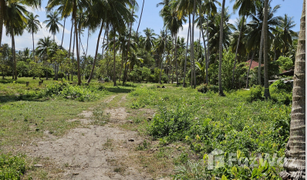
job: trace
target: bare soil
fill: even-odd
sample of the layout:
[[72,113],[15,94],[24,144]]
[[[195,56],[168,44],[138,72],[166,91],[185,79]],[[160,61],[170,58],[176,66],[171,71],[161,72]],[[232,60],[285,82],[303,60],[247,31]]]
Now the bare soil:
[[[80,121],[85,127],[73,129],[67,133],[64,137],[58,138],[52,135],[47,131],[44,132],[46,136],[45,140],[34,143],[27,147],[26,154],[34,158],[46,158],[56,164],[57,168],[61,169],[60,173],[54,174],[48,174],[48,179],[53,179],[57,178],[64,179],[88,179],[92,180],[96,179],[103,180],[141,180],[154,179],[143,168],[136,164],[136,160],[137,152],[134,151],[136,146],[143,142],[143,138],[139,136],[137,132],[122,129],[115,125],[127,122],[127,113],[124,107],[119,107],[103,110],[111,116],[109,123],[104,126],[91,125],[93,113],[93,108],[89,109],[89,111],[85,111],[80,114],[80,118],[69,120],[71,122],[76,121]],[[109,103],[116,97],[112,96],[104,102]],[[126,100],[125,94],[118,103]]]

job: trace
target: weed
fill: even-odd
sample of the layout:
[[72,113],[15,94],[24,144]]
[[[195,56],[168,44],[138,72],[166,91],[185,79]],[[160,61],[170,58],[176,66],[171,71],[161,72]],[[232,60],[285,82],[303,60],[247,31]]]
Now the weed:
[[20,179],[21,177],[25,172],[26,168],[25,157],[24,155],[20,155],[14,156],[11,154],[1,154],[0,157],[0,179]]
[[143,142],[136,147],[136,150],[145,150],[149,148],[151,144],[149,143],[151,142],[147,142],[145,139]]

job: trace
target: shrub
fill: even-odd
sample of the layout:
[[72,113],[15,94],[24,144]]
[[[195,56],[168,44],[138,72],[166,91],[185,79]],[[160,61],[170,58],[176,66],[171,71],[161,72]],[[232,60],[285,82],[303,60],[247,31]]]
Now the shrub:
[[59,72],[58,74],[58,78],[60,78],[60,79],[65,77],[65,73],[63,72]]
[[95,93],[95,91],[102,90],[102,88],[100,87],[95,88],[91,87],[79,86],[73,86],[65,82],[59,82],[51,85],[47,85],[46,89],[45,89],[40,92],[40,96],[59,96],[61,97],[75,99],[79,101],[88,101],[93,100],[97,98],[97,96]]
[[255,85],[251,88],[250,89],[250,96],[246,99],[250,102],[257,100],[263,100],[263,94],[262,96],[263,87],[259,85]]
[[292,101],[292,85],[289,83],[284,83],[283,80],[277,80],[279,81],[275,81],[269,88],[271,97],[275,102],[280,102],[284,104],[289,105]]
[[109,77],[105,77],[104,80],[106,82],[110,82],[110,78]]
[[198,92],[207,93],[209,91],[213,91],[211,92],[217,93],[219,88],[217,88],[219,87],[215,85],[211,85],[203,84],[197,88]]
[[21,177],[25,172],[25,157],[20,155],[14,156],[10,154],[1,154],[0,157],[0,179],[20,179]]
[[276,62],[277,62],[281,69],[281,71],[286,70],[288,70],[292,68],[293,66],[293,61],[288,57],[280,56]]
[[195,111],[194,107],[183,105],[183,103],[177,103],[177,104],[174,109],[169,110],[165,107],[159,107],[159,113],[154,116],[153,121],[151,124],[149,128],[149,133],[155,138],[159,138],[167,136],[169,140],[180,140],[184,139],[186,133],[190,128],[191,124],[193,120],[193,114]]

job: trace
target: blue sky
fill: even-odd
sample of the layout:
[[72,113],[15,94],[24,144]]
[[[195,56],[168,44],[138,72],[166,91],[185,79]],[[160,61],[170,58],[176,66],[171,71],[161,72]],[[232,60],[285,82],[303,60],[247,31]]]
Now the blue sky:
[[[144,10],[139,31],[141,34],[146,27],[153,29],[156,34],[159,34],[163,27],[163,23],[162,19],[159,15],[159,12],[163,6],[155,7],[162,0],[145,0]],[[293,17],[294,22],[295,20],[296,26],[292,29],[295,31],[299,31],[299,23],[302,11],[303,0],[272,0],[272,7],[278,4],[282,7],[277,11],[276,16],[284,16],[284,14],[288,14],[289,17]],[[32,50],[32,39],[31,35],[25,31],[23,35],[15,38],[16,42],[16,50],[22,50],[27,47]],[[98,32],[94,32],[90,37],[89,42],[89,55],[94,55],[95,51],[96,44],[98,36]],[[39,19],[42,23],[45,19],[46,21],[46,13],[44,9],[47,3],[47,0],[43,0],[42,9],[38,10],[34,10],[30,9],[29,10],[39,15]],[[68,49],[69,43],[69,37],[71,25],[70,21],[66,21],[65,33],[64,38],[64,47]],[[43,23],[42,24],[43,28],[35,35],[35,46],[39,39],[51,35],[45,27]],[[237,13],[233,13],[232,7],[235,0],[226,0],[226,6],[229,6],[229,10],[231,14],[230,22],[233,23],[238,16]],[[186,37],[187,29],[187,25],[184,25],[182,31],[181,29],[178,36]],[[56,43],[60,44],[63,29],[56,35]],[[8,43],[10,46],[11,42],[10,37],[6,37],[3,33],[3,43]],[[142,0],[137,0],[139,8],[136,14],[139,16],[141,12]],[[87,30],[83,34],[82,42],[85,47],[86,44]],[[133,29],[137,30],[138,20],[134,24]],[[195,39],[199,38],[198,37],[198,30],[196,30],[195,35]]]

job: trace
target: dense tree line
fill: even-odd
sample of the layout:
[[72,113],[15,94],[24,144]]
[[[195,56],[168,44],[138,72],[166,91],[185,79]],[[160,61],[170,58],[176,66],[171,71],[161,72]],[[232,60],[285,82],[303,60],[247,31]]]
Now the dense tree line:
[[[286,14],[282,17],[274,15],[280,6],[271,7],[268,3],[267,11],[263,11],[266,7],[267,2],[263,0],[236,1],[232,9],[238,12],[240,16],[234,24],[229,23],[230,13],[230,7],[220,8],[222,4],[217,0],[193,1],[178,0],[174,1],[164,0],[156,6],[162,6],[160,13],[164,21],[164,29],[157,35],[151,28],[145,28],[144,35],[139,35],[138,28],[135,32],[131,27],[135,19],[135,10],[139,4],[132,0],[104,1],[78,1],[52,0],[48,1],[47,10],[47,19],[44,23],[54,37],[41,38],[35,46],[34,37],[41,27],[38,16],[26,11],[26,6],[40,7],[40,1],[5,1],[6,7],[2,14],[2,25],[8,28],[6,34],[12,37],[12,48],[2,45],[2,75],[14,75],[15,80],[19,76],[53,76],[58,80],[58,74],[73,81],[73,74],[78,74],[78,84],[81,84],[81,79],[86,78],[88,84],[94,78],[109,77],[116,85],[116,80],[120,80],[124,83],[128,80],[173,83],[182,83],[184,87],[188,83],[194,87],[200,83],[217,84],[223,89],[239,88],[253,84],[267,85],[268,79],[277,71],[275,66],[282,66],[277,60],[280,56],[289,57],[294,63],[297,33],[292,30],[295,25],[293,19]],[[24,29],[31,33],[33,41],[33,50],[26,49],[22,52],[14,50],[14,36],[23,34]],[[96,50],[94,57],[88,55],[88,42],[81,42],[81,36],[85,29],[89,29],[87,36],[98,30]],[[70,16],[72,23],[69,49],[63,49],[65,22]],[[259,62],[258,74],[254,74],[257,68],[252,71],[243,69],[250,66],[241,65],[250,59]],[[178,38],[178,33],[185,23],[189,24],[187,38]],[[263,25],[267,20],[267,48],[264,47],[263,35]],[[146,77],[134,70],[142,68],[149,69],[151,76]],[[61,44],[55,44],[55,35],[60,32],[63,27]],[[194,41],[195,27],[200,28],[199,41]],[[269,60],[264,61],[264,68],[261,67],[263,54],[267,54]],[[232,73],[229,74],[230,65],[223,66],[223,61],[227,64],[233,64]],[[35,65],[39,70],[33,71],[29,70]],[[159,80],[153,76],[159,71]],[[223,53],[228,55],[229,59],[224,58]],[[13,16],[16,18],[13,26],[12,22]],[[231,84],[228,80],[231,75]],[[266,18],[264,12],[268,12]],[[113,58],[109,54],[113,52]]]

